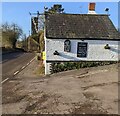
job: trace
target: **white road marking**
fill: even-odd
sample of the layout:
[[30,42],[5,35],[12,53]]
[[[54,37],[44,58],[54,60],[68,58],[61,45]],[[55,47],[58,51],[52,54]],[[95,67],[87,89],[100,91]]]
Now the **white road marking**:
[[[31,61],[30,59],[30,63],[29,61],[25,66],[21,67],[22,70],[32,62],[35,58],[35,56]],[[17,71],[13,74],[15,75],[19,73],[20,72],[22,71],[20,70],[21,71]]]
[[[22,67],[21,69],[23,69],[31,63],[35,58],[35,56],[32,60],[31,59],[29,63],[27,63],[27,65]],[[2,84],[8,80],[10,78],[7,78],[0,83]],[[21,71],[16,71],[14,74],[14,76],[20,72]]]
[[29,62],[24,66],[20,69],[23,69],[31,63],[35,58],[35,57],[31,60],[29,61],[31,62]]
[[35,58],[35,57],[29,62],[31,63]]
[[27,63],[27,67],[29,64],[31,63]]
[[20,69],[24,69],[26,67],[24,66]]
[[33,60],[33,59],[29,62],[31,63]]
[[8,80],[10,78],[7,78],[0,83],[2,84]]
[[20,72],[18,71],[17,71],[13,74],[15,75]]

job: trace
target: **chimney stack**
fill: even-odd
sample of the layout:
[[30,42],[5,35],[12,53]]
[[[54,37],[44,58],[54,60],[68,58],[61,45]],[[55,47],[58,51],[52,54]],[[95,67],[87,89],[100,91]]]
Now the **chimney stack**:
[[95,5],[97,4],[93,3],[89,3],[89,9],[88,14],[96,14],[95,9]]

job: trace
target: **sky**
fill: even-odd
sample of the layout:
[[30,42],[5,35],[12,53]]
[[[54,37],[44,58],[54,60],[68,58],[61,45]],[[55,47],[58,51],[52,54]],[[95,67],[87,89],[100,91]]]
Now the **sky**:
[[[28,12],[35,13],[38,11],[41,13],[43,13],[44,9],[44,5],[45,6],[49,8],[50,8],[55,4],[61,4],[64,9],[65,13],[80,14],[87,14],[88,12],[88,2],[2,2],[2,23],[0,20],[0,24],[3,23],[7,22],[11,24],[11,23],[15,23],[19,25],[22,28],[24,33],[28,36],[29,34],[29,29],[31,32],[31,27],[30,27],[31,22],[30,22],[31,17]],[[99,14],[106,14],[105,9],[105,8],[109,8],[110,10],[109,9],[110,16],[109,16],[113,23],[116,27],[117,29],[118,27],[118,2],[96,2],[96,13]]]

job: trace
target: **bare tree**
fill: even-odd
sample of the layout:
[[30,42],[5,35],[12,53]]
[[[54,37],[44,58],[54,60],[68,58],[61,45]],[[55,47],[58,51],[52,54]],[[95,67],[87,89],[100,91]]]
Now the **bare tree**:
[[23,33],[22,29],[16,24],[15,23],[11,24],[6,23],[2,25],[2,32],[3,42],[5,38],[7,42],[8,41],[11,45],[12,43],[12,47],[15,48],[16,48],[16,43],[17,41]]

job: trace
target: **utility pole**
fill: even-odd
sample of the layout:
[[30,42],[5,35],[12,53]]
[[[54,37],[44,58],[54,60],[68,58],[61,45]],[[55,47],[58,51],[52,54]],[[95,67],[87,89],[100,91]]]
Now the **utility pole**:
[[14,35],[14,39],[13,44],[13,48],[16,48],[16,44],[15,46],[16,42],[16,38],[15,34],[16,28],[15,24],[13,25]]
[[[29,12],[29,14],[30,16],[34,16],[35,15],[36,17],[33,17],[31,18],[31,34],[33,34],[35,32],[35,33],[38,33],[39,30],[39,24],[40,23],[39,20],[41,15],[44,15],[44,13],[39,13],[39,11],[37,11],[37,13],[31,13]],[[40,51],[40,45],[38,46],[38,51]],[[38,42],[40,44],[40,40],[38,40]],[[33,29],[35,30],[32,30],[32,27],[34,27]],[[38,21],[35,21],[35,19]],[[37,24],[36,23],[37,22]],[[34,25],[34,26],[33,26]],[[30,38],[29,38],[30,39]],[[30,40],[29,40],[30,41]]]
[[[36,24],[36,23],[34,19],[35,17],[33,17],[33,20],[32,20],[32,18],[31,18],[31,21],[33,21],[33,23],[35,27],[35,30],[37,34],[39,29],[39,19],[41,15],[44,15],[44,13],[39,13],[39,11],[37,11],[37,13],[31,13],[29,12],[29,14],[30,16],[34,16],[35,14],[36,18],[37,18],[37,22],[38,24]],[[31,34],[32,34],[32,30],[31,30]],[[38,25],[38,27],[35,26]],[[31,25],[32,28],[32,25]],[[31,23],[32,24],[32,22]]]
[[29,31],[29,36],[27,41],[28,47],[27,45],[27,50],[30,51],[30,29]]
[[25,48],[27,52],[27,45],[28,47],[27,42],[26,34],[24,35],[25,39]]

